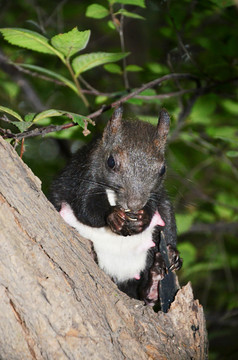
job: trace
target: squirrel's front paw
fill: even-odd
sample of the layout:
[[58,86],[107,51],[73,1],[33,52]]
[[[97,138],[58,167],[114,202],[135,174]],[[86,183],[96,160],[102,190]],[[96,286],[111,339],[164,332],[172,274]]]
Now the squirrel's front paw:
[[142,209],[143,210],[136,211],[138,212],[125,211],[126,216],[126,220],[123,228],[125,232],[129,235],[137,234],[143,231],[150,221],[148,214]]
[[119,207],[116,206],[112,208],[112,212],[107,216],[107,223],[113,232],[118,233],[116,234],[122,235],[122,230],[126,220],[126,215],[124,210]]
[[180,257],[179,255],[179,251],[171,245],[169,243],[167,246],[169,260],[171,265],[170,265],[169,269],[172,271],[175,270],[179,270],[181,268],[183,261]]
[[144,227],[149,224],[149,218],[147,214],[144,210],[139,210],[138,212],[134,212],[126,211],[123,209],[117,206],[116,206],[112,208],[112,212],[108,215],[107,220],[107,222],[112,231],[120,235],[125,236],[137,234],[143,231]]

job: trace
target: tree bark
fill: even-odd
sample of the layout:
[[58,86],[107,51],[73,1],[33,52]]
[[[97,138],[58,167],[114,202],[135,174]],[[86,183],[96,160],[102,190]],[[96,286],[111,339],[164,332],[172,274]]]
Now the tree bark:
[[0,360],[57,359],[101,359],[142,359],[207,359],[207,335],[203,310],[198,300],[194,300],[191,285],[187,285],[179,291],[168,313],[155,313],[152,308],[144,306],[141,302],[129,298],[118,290],[115,284],[99,268],[90,255],[91,250],[89,241],[80,237],[76,231],[67,225],[42,193],[40,181],[21,160],[13,148],[0,138]]

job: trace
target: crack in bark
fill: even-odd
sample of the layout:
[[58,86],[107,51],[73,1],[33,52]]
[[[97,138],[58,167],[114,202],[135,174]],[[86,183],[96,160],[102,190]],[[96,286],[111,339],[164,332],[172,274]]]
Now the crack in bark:
[[27,344],[29,351],[32,357],[32,359],[37,360],[36,354],[34,350],[35,341],[34,340],[30,335],[30,332],[25,322],[13,301],[10,296],[9,291],[7,287],[5,287],[6,294],[9,300],[9,303],[11,307],[15,317],[20,325],[24,334],[25,340]]
[[81,302],[81,300],[78,296],[76,290],[76,286],[74,281],[63,269],[47,252],[42,245],[43,244],[39,244],[39,246],[42,250],[44,253],[50,260],[62,273],[64,277],[66,282],[68,283],[71,288],[74,294],[77,301],[80,302]]
[[19,213],[18,209],[11,205],[6,198],[1,192],[0,194],[0,202],[2,203],[6,203],[9,207],[10,208],[19,214]]
[[59,345],[61,350],[62,350],[63,354],[67,357],[67,359],[71,360],[76,358],[73,356],[74,357],[69,357],[68,355],[62,346],[59,340],[57,341]]

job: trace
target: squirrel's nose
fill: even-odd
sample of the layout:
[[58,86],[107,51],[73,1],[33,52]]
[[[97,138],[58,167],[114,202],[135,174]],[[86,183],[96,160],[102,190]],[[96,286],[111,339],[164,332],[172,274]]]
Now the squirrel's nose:
[[142,209],[144,206],[146,204],[139,199],[133,198],[127,200],[127,204],[128,210],[134,211],[138,211]]

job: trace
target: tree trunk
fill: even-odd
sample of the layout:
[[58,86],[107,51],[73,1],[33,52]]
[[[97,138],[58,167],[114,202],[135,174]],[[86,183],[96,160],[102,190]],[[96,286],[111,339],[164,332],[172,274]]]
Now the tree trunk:
[[12,147],[0,138],[0,360],[41,359],[110,359],[184,359],[207,359],[207,336],[203,309],[198,300],[194,300],[190,283],[181,289],[167,314],[161,312],[157,314],[149,307],[140,302],[129,298],[118,290],[115,284],[98,267],[90,255],[91,251],[89,241],[80,237],[75,230],[67,225],[42,193],[40,181],[22,161]]

